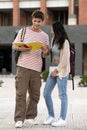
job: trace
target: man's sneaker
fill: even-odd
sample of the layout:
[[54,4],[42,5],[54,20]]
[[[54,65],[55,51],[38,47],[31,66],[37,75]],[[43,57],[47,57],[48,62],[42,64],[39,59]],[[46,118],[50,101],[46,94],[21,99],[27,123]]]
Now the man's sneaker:
[[27,119],[26,118],[25,123],[32,125],[36,124],[35,123],[35,120],[33,119]]
[[53,123],[54,121],[54,117],[49,116],[43,123],[45,125],[49,125]]
[[15,124],[16,129],[17,128],[21,128],[23,126],[23,122],[21,121],[17,121]]
[[59,126],[65,126],[66,125],[66,121],[60,118],[60,119],[52,123],[52,126],[56,127]]

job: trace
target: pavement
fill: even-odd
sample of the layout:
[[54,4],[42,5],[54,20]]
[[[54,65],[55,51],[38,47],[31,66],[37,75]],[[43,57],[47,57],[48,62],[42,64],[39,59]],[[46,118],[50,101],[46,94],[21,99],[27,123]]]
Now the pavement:
[[[87,130],[87,87],[78,87],[78,83],[80,79],[79,76],[75,76],[74,80],[75,82],[75,90],[72,90],[72,84],[71,80],[68,80],[68,91],[69,103],[68,108],[67,121],[67,125],[63,127],[53,127],[50,125],[43,125],[43,121],[47,118],[48,115],[45,103],[43,96],[43,91],[45,84],[46,83],[42,81],[41,94],[40,100],[38,104],[38,115],[36,118],[36,119],[38,123],[39,124],[35,125],[23,124],[25,125],[21,128],[15,128],[14,125],[14,117],[15,99],[15,76],[13,75],[0,75],[0,80],[3,80],[4,82],[0,88],[0,130],[14,130],[18,129],[23,130],[58,130]],[[55,88],[52,94],[54,106],[55,114],[55,118],[57,118],[59,114],[60,106],[60,101],[58,97],[58,93],[57,86],[55,86]]]

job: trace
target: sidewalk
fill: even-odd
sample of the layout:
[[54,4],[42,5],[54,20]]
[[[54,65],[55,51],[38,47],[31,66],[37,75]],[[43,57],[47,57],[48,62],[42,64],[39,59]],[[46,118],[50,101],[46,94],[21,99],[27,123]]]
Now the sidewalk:
[[[18,128],[21,130],[56,130],[87,130],[87,87],[85,88],[81,87],[83,88],[78,87],[79,77],[77,77],[79,76],[75,77],[75,89],[73,92],[72,87],[72,82],[70,81],[68,81],[68,91],[69,103],[68,110],[67,121],[67,125],[64,127],[55,127],[44,125],[42,124],[45,119],[46,119],[48,115],[47,116],[47,111],[43,96],[43,91],[45,84],[44,82],[42,83],[41,94],[40,100],[38,104],[38,114],[37,118],[36,118],[39,124],[37,125],[32,125],[24,124],[24,127],[22,128]],[[4,82],[0,88],[0,130],[15,130],[16,128],[14,126],[14,117],[15,99],[15,81],[14,76],[10,75],[8,76],[4,76],[0,75],[0,80],[2,79]],[[57,88],[56,86],[52,94],[53,98],[55,113],[55,117],[56,119],[59,113],[60,107],[60,101],[58,97],[58,93]]]

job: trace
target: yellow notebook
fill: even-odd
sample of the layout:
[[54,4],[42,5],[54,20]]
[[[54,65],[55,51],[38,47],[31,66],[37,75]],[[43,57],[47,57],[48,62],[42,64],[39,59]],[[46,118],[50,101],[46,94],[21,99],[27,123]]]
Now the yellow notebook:
[[24,46],[25,47],[31,47],[32,48],[31,51],[33,52],[37,50],[42,48],[43,44],[44,43],[38,42],[32,42],[26,43],[20,42],[15,44],[18,45],[20,47]]

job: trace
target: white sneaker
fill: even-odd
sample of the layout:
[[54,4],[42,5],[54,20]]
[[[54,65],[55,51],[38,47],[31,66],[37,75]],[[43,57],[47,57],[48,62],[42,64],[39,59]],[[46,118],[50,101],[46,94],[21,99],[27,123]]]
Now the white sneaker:
[[54,118],[50,116],[42,123],[45,125],[49,125],[53,123],[54,122]]
[[21,121],[17,121],[15,124],[16,129],[17,128],[21,128],[23,126],[23,122]]
[[66,121],[60,118],[60,119],[52,123],[52,126],[56,127],[59,126],[65,126],[66,125]]
[[25,123],[32,125],[36,124],[35,123],[34,119],[27,119],[26,118]]

